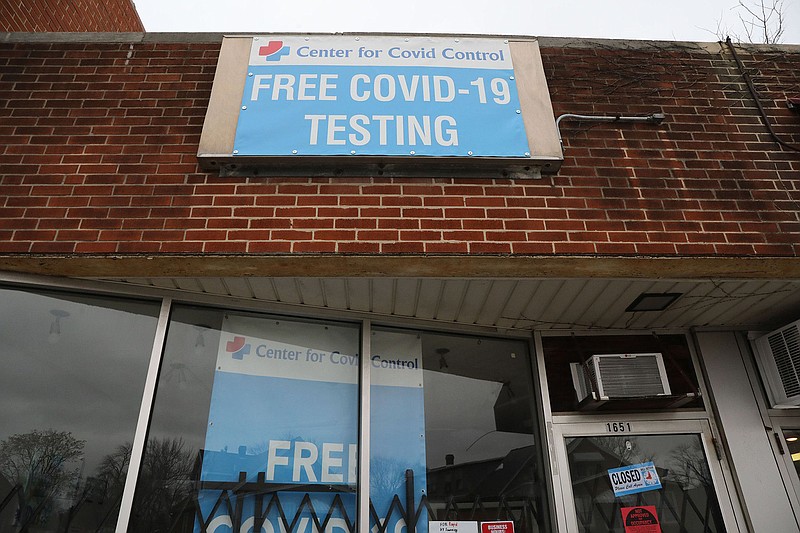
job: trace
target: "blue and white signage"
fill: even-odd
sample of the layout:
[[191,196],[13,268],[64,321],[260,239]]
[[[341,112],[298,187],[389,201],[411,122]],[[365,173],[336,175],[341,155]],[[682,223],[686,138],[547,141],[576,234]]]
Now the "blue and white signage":
[[[358,460],[358,379],[359,373],[358,336],[353,328],[227,315],[222,326],[199,480],[207,486],[199,494],[200,515],[195,522],[195,531],[206,530],[213,533],[252,531],[260,504],[266,532],[286,532],[279,512],[284,512],[290,524],[295,516],[298,521],[291,533],[348,533],[348,522],[355,521],[355,494]],[[394,495],[405,496],[405,469],[414,470],[416,499],[426,492],[421,344],[416,335],[399,333],[383,335],[375,344],[370,361],[373,389],[372,454],[370,462],[376,474],[372,479],[370,496],[383,521]],[[240,486],[244,482],[258,485],[262,497],[227,488]],[[331,519],[323,531],[317,531],[313,522],[315,512],[320,521],[331,511]],[[402,517],[397,515],[390,519],[388,532],[400,531]],[[269,495],[276,490],[281,507],[268,507]],[[340,498],[342,507],[338,507],[334,498]]]
[[253,37],[246,80],[235,135],[233,156],[411,156],[528,158],[530,154],[508,42],[499,39],[416,37],[337,37],[333,36],[295,37]]
[[608,470],[608,475],[611,482],[614,493],[616,497],[659,489],[662,487],[656,468],[653,462],[647,462]]

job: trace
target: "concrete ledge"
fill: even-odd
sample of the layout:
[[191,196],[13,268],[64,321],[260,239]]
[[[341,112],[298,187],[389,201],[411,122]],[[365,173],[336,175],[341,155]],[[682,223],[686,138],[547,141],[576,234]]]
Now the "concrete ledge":
[[641,257],[573,256],[548,257],[540,256],[424,256],[414,255],[370,256],[348,255],[216,255],[166,255],[70,256],[26,255],[0,256],[0,270],[18,273],[87,278],[162,277],[264,277],[310,276],[315,277],[384,277],[539,278],[671,279],[717,280],[730,279],[800,280],[800,258],[704,257]]

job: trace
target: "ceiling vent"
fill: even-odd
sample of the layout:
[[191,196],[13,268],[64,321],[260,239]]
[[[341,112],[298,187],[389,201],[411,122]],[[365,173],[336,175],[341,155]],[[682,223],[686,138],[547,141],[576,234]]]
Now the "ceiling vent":
[[635,398],[669,396],[671,392],[663,360],[662,353],[637,353],[633,354],[610,354],[594,355],[582,364],[574,362],[571,366],[573,382],[579,402],[589,397],[597,401],[625,398]]
[[773,407],[791,407],[800,405],[800,321],[795,321],[755,340],[756,351],[761,369],[772,395]]

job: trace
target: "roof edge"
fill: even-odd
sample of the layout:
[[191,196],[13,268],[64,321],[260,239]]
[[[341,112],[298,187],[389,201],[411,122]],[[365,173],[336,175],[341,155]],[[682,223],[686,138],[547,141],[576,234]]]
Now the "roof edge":
[[[221,42],[224,37],[263,35],[373,35],[491,37],[519,40],[537,40],[542,47],[573,48],[596,48],[636,50],[641,49],[685,49],[719,54],[724,43],[712,41],[708,42],[618,39],[495,34],[413,33],[385,32],[376,33],[370,32],[228,32],[103,32],[95,33],[73,32],[0,32],[0,42],[11,43],[210,43]],[[775,51],[800,52],[800,44],[769,44],[735,43],[737,47],[755,51]]]

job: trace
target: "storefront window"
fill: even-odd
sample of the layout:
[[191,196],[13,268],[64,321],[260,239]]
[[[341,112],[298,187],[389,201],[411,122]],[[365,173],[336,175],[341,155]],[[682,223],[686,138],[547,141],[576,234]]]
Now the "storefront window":
[[371,531],[395,533],[403,526],[418,533],[437,530],[441,521],[459,521],[461,530],[473,524],[477,532],[479,522],[512,521],[516,532],[536,532],[549,530],[542,446],[539,436],[527,342],[393,329],[380,329],[372,332],[371,379],[371,446],[370,469]]
[[298,533],[340,530],[345,533],[354,531],[357,470],[359,343],[358,326],[252,315],[189,307],[176,307],[171,318],[149,434],[139,478],[131,521],[130,531],[292,531]]
[[158,304],[145,302],[65,293],[30,291],[0,288],[0,469],[0,532],[109,532],[115,529],[128,464],[130,445],[133,439],[157,323]]
[[370,414],[370,529],[376,533],[428,533],[430,523],[458,520],[477,528],[480,522],[504,521],[520,533],[550,530],[541,440],[527,342],[378,327],[370,333],[370,391],[359,391],[361,325],[295,319],[180,305],[172,309],[149,430],[130,518],[130,531],[254,531],[304,533],[355,533],[359,451],[359,394],[368,395]]

